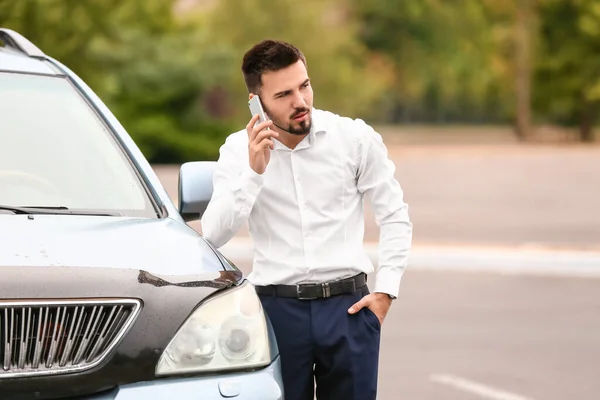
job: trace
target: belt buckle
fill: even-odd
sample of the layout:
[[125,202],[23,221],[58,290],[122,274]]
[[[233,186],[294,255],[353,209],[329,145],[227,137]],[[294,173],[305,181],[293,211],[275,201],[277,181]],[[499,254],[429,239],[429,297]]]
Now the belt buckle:
[[321,284],[323,296],[323,298],[328,298],[332,295],[331,294],[329,283],[326,282],[326,283]]
[[319,298],[317,297],[304,297],[302,294],[302,289],[304,288],[313,287],[316,285],[308,285],[304,284],[302,285],[296,285],[296,287],[297,299],[302,300],[311,300]]
[[329,283],[323,283],[319,284],[315,284],[307,285],[308,284],[300,285],[296,285],[296,289],[297,299],[304,300],[312,300],[320,298],[319,296],[315,296],[307,297],[303,296],[302,291],[303,288],[314,288],[321,287],[322,298],[327,298],[331,297],[331,292]]

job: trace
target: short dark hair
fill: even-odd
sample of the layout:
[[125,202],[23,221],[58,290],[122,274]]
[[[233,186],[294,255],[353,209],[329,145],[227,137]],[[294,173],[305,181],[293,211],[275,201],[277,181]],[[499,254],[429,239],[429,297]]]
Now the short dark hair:
[[250,93],[258,94],[262,85],[262,74],[266,72],[274,72],[296,63],[300,59],[306,66],[306,59],[302,52],[296,47],[283,41],[273,40],[263,40],[246,52],[243,58],[242,65],[242,70],[247,88]]

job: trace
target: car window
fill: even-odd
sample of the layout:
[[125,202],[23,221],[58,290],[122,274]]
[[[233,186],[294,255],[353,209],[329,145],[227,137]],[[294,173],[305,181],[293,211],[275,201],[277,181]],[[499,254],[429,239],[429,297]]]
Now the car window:
[[0,205],[62,207],[78,210],[99,210],[134,216],[157,216],[148,195],[123,152],[98,116],[66,78],[49,76],[12,73],[0,73]]

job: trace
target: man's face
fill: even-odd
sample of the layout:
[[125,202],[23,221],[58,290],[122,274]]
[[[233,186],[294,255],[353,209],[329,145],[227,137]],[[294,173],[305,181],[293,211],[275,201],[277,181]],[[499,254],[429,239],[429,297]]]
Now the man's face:
[[313,92],[308,76],[307,69],[300,59],[298,62],[278,71],[263,73],[262,78],[262,86],[260,95],[264,110],[277,128],[296,135],[304,135],[310,132],[312,121]]

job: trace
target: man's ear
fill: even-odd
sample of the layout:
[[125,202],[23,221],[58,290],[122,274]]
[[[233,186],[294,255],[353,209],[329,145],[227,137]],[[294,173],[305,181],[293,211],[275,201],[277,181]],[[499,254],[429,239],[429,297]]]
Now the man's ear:
[[249,94],[249,100],[251,100],[255,95],[256,94],[250,93]]

